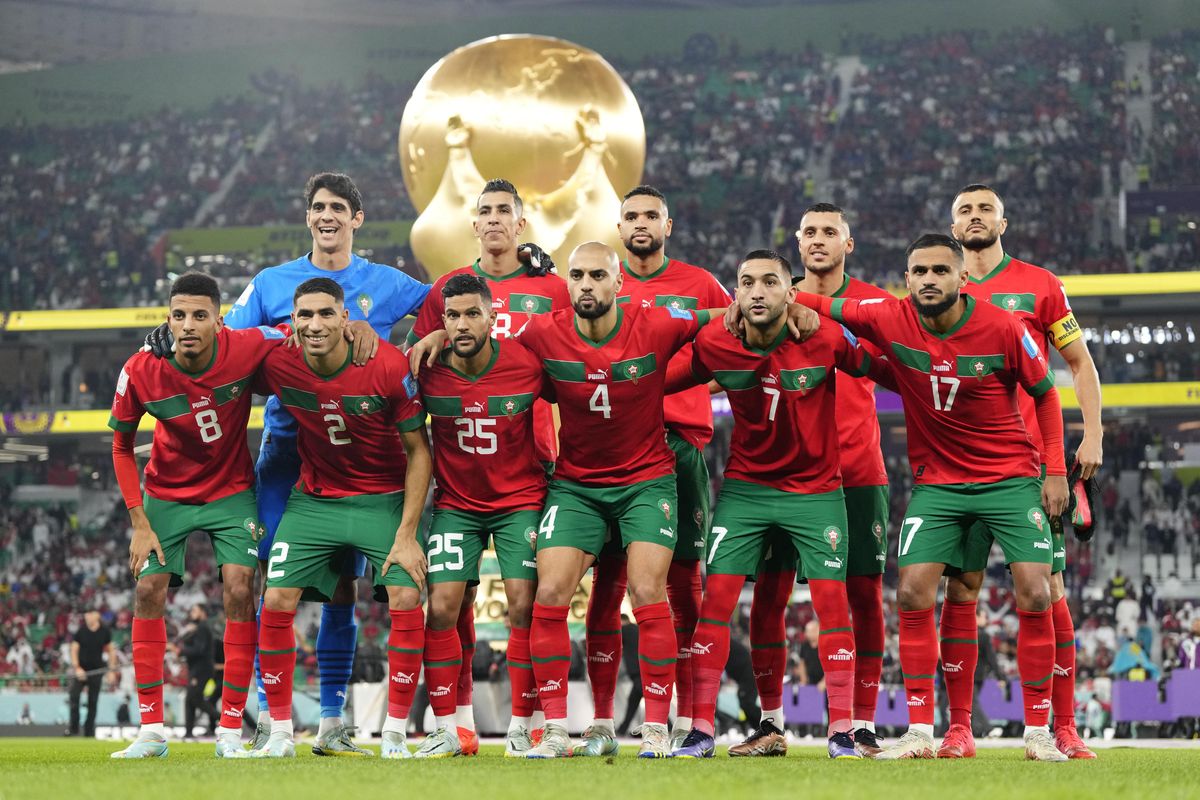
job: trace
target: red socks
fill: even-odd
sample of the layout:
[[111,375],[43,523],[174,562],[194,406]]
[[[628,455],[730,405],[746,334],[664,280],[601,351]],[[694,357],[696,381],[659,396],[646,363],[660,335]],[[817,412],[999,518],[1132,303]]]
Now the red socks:
[[752,669],[761,707],[764,711],[782,707],[783,680],[786,669],[787,653],[785,614],[795,581],[795,570],[778,573],[760,573],[755,581],[750,619],[750,634]]
[[818,648],[825,674],[830,732],[849,731],[852,726],[853,687],[855,664],[855,648],[853,632],[850,622],[846,585],[843,581],[828,579],[810,579],[809,584],[814,610],[820,625]]
[[296,660],[294,625],[295,612],[276,611],[264,608],[260,614],[261,624],[259,638],[259,657],[263,685],[267,696],[270,714],[273,721],[291,720],[292,716],[293,683]]
[[701,567],[699,560],[687,561],[672,561],[667,578],[667,593],[671,611],[676,639],[675,690],[677,716],[691,718],[693,689],[691,651],[691,642],[698,619],[702,595]]
[[942,607],[940,626],[941,659],[943,667],[951,724],[970,726],[974,687],[974,677],[978,660],[978,630],[976,622],[976,602],[960,603],[945,601]]
[[253,665],[256,646],[256,625],[255,621],[236,622],[227,620],[224,633],[223,644],[225,663],[222,693],[220,727],[240,732],[243,713],[253,676]]
[[167,637],[164,618],[144,619],[134,617],[132,625],[132,655],[140,712],[140,722],[144,724],[163,723],[163,697],[164,663]]
[[459,640],[459,631],[454,628],[439,631],[426,627],[425,632],[424,663],[424,674],[431,707],[435,716],[442,717],[453,716],[457,706],[459,674],[463,664],[462,651]]
[[882,575],[847,576],[847,594],[850,607],[856,654],[853,699],[853,716],[854,720],[873,721],[878,701],[885,644],[885,625],[882,600]]
[[461,652],[459,656],[461,661],[459,673],[457,677],[457,704],[465,706],[472,705],[473,687],[472,663],[474,658],[476,646],[476,637],[474,623],[474,609],[472,603],[461,609],[457,624],[457,638],[461,643]]
[[547,721],[565,720],[567,716],[567,692],[571,653],[567,617],[570,606],[543,606],[535,601],[530,632],[531,659],[539,698]]
[[717,693],[720,688],[720,679],[729,657],[730,621],[746,578],[740,575],[710,575],[707,578],[700,615],[692,643],[693,679],[693,727],[713,736]]
[[626,562],[623,556],[602,555],[595,561],[592,590],[586,615],[586,641],[587,669],[595,710],[594,717],[600,719],[613,719],[613,705],[622,652],[620,608],[624,599],[627,585]]
[[519,628],[514,626],[511,630],[507,651],[507,660],[511,689],[511,713],[513,717],[529,718],[536,708],[537,692],[530,656],[530,628]]
[[1055,729],[1075,726],[1075,676],[1076,656],[1075,630],[1068,603],[1065,596],[1052,604],[1051,608],[1055,642],[1055,651],[1051,695]]
[[934,681],[938,655],[937,633],[934,618],[934,608],[912,611],[899,610],[899,651],[901,668],[906,692],[910,724],[933,724],[935,704]]
[[1017,644],[1017,664],[1022,685],[1025,708],[1025,722],[1027,726],[1047,726],[1051,708],[1050,691],[1055,659],[1055,633],[1051,610],[1047,609],[1040,612],[1018,610],[1019,624]]
[[645,723],[667,725],[672,700],[675,678],[676,653],[678,649],[670,605],[665,601],[634,608],[634,615],[638,625],[640,670],[645,703]]
[[[418,607],[410,610],[390,610],[391,628],[388,639],[388,659],[389,671],[387,715],[402,720],[407,719],[420,675],[425,634],[423,609]],[[274,711],[272,706],[272,716],[274,720]]]

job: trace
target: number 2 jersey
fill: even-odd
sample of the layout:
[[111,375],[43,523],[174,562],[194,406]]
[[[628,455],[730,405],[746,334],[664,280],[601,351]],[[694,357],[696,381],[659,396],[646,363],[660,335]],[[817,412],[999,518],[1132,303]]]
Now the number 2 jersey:
[[696,338],[692,355],[692,375],[704,382],[713,379],[726,391],[735,420],[724,476],[797,493],[814,494],[832,491],[842,486],[837,429],[831,423],[841,411],[840,396],[843,387],[833,379],[835,369],[850,376],[865,376],[870,365],[870,355],[847,330],[825,318],[815,334],[803,342],[794,341],[785,325],[770,346],[761,350],[749,347],[717,323],[706,326]]
[[447,364],[448,348],[434,366],[422,369],[420,385],[424,406],[431,419],[435,479],[434,506],[482,514],[542,508],[546,490],[545,471],[533,446],[533,409],[535,400],[542,395],[546,381],[541,362],[515,339],[492,339],[493,358],[481,374],[470,377]]
[[253,378],[266,358],[285,339],[281,331],[264,326],[235,331],[223,326],[217,333],[210,365],[195,374],[184,371],[173,358],[157,358],[149,353],[137,353],[126,362],[118,379],[108,427],[127,434],[136,431],[141,417],[148,413],[158,421],[145,474],[145,491],[155,499],[188,504],[206,503],[250,489],[254,484],[253,466],[247,445],[246,432],[251,406]]
[[1036,477],[1039,473],[1040,454],[1017,411],[1017,384],[1036,397],[1053,390],[1053,377],[1038,345],[1013,315],[968,296],[961,320],[943,335],[929,329],[910,298],[848,299],[831,299],[800,292],[796,301],[821,309],[882,350],[890,360],[904,403],[910,465],[917,484],[991,483],[1017,477]]
[[377,354],[362,367],[353,365],[349,347],[342,367],[331,375],[321,375],[311,368],[301,348],[277,348],[263,363],[256,391],[275,394],[298,423],[298,450],[301,461],[299,488],[305,493],[326,498],[397,492],[404,489],[407,461],[399,433],[419,429],[425,425],[425,414],[406,357],[395,347],[381,340]]
[[554,477],[589,485],[622,486],[675,474],[675,455],[666,443],[663,409],[664,389],[668,360],[696,335],[702,321],[707,322],[707,312],[631,304],[617,307],[617,324],[605,339],[593,342],[579,331],[573,309],[568,308],[531,319],[519,339],[540,361],[550,380],[559,405],[561,419],[560,450]]

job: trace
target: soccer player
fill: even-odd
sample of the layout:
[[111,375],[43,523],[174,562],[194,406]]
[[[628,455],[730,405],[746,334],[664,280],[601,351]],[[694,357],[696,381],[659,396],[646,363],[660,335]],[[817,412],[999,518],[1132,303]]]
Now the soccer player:
[[[225,665],[217,756],[230,757],[243,753],[240,733],[255,651],[254,578],[261,527],[257,517],[253,470],[245,436],[252,398],[251,381],[262,362],[285,335],[272,327],[232,331],[222,325],[218,283],[207,275],[190,271],[173,281],[167,319],[176,343],[175,353],[166,360],[141,352],[128,359],[118,379],[109,425],[113,430],[113,465],[131,518],[130,567],[136,581],[132,640],[133,661],[142,721],[137,739],[113,758],[167,757],[163,712],[164,659],[167,639],[163,614],[169,586],[183,584],[187,538],[193,530],[205,530],[210,536],[221,573],[226,621],[224,636]],[[146,412],[157,419],[150,459],[145,471],[145,495],[141,494],[133,446],[139,422]]]
[[[305,185],[306,223],[312,235],[312,251],[296,260],[258,272],[226,316],[229,327],[242,328],[286,322],[292,314],[293,292],[302,281],[321,276],[337,282],[351,302],[348,307],[352,320],[346,328],[354,342],[354,363],[362,364],[377,351],[379,338],[388,339],[392,327],[402,318],[417,312],[430,288],[390,266],[371,262],[353,253],[353,234],[365,221],[362,196],[352,180],[344,174],[322,173],[312,176]],[[342,718],[358,638],[354,610],[357,597],[355,577],[364,574],[366,562],[361,554],[347,553],[342,579],[323,607],[316,648],[320,687],[321,720],[313,753],[320,755],[370,755],[354,745]],[[267,401],[262,442],[256,469],[259,516],[268,531],[258,548],[264,574],[278,524],[300,470],[296,447],[297,425],[292,413],[274,396]],[[270,720],[260,674],[258,731],[252,748],[264,746]]]
[[[904,299],[836,299],[800,292],[796,300],[838,320],[894,358],[892,371],[904,402],[910,464],[916,485],[899,534],[900,657],[910,717],[909,731],[876,758],[933,758],[934,675],[938,654],[934,609],[938,585],[945,566],[962,564],[967,530],[976,520],[985,523],[1001,544],[1014,580],[1019,621],[1017,657],[1024,698],[1026,758],[1045,761],[1066,760],[1054,745],[1047,724],[1050,706],[1049,684],[1054,662],[1054,637],[1049,606],[1051,543],[1048,516],[1062,513],[1068,499],[1063,458],[1061,408],[1048,365],[1032,336],[1008,313],[961,293],[968,279],[959,242],[943,234],[925,234],[908,246],[906,278],[911,297]],[[1017,384],[1035,398],[1048,475],[1043,485],[1039,481],[1039,451],[1026,432],[1016,408]]]
[[[880,682],[885,631],[882,597],[882,577],[886,563],[889,497],[874,398],[874,382],[839,371],[835,377],[838,401],[836,420],[847,521],[848,558],[846,580],[856,651],[854,683],[853,721],[855,746],[860,756],[873,757],[881,751],[873,723]],[[730,756],[759,756],[786,755],[787,747],[783,714],[783,679],[786,668],[785,613],[797,574],[791,542],[775,540],[764,569],[756,577],[750,621],[751,656],[762,712],[759,727],[743,742],[729,748]],[[818,203],[805,210],[795,235],[805,273],[796,285],[799,290],[832,297],[889,298],[890,294],[846,274],[845,259],[855,248],[843,209],[828,203]],[[873,356],[880,354],[870,343],[860,343]]]
[[[682,741],[691,727],[692,677],[690,643],[698,618],[701,596],[700,566],[709,518],[710,480],[702,450],[714,433],[708,388],[695,387],[666,397],[664,412],[668,443],[675,456],[677,501],[675,553],[667,575],[667,592],[677,640],[676,715],[672,746]],[[618,304],[687,309],[727,307],[732,299],[709,271],[665,256],[665,243],[673,228],[665,197],[655,187],[642,185],[625,194],[617,226],[627,254],[622,264],[623,283],[617,298]],[[622,649],[620,611],[627,584],[625,555],[615,540],[597,557],[587,615],[587,665],[595,709],[594,721],[584,732],[583,741],[572,750],[575,756],[615,755],[618,748],[614,732],[613,705]],[[691,347],[687,346],[672,359],[690,365]]]
[[[1050,271],[1016,259],[1005,253],[1000,239],[1007,227],[1003,201],[995,190],[979,183],[963,187],[952,205],[952,235],[963,246],[968,279],[964,293],[1008,311],[1021,321],[1042,350],[1049,354],[1051,345],[1060,352],[1070,368],[1083,417],[1084,435],[1075,457],[1085,479],[1094,475],[1102,460],[1101,389],[1098,374],[1071,309],[1063,283]],[[949,575],[940,624],[943,659],[962,667],[944,674],[952,723],[937,756],[942,757],[974,757],[975,751],[971,722],[974,670],[978,657],[974,620],[976,604],[994,538],[984,525],[972,526],[961,574]],[[1060,525],[1052,529],[1053,555],[1050,595],[1056,648],[1051,690],[1056,746],[1072,759],[1091,759],[1096,757],[1079,736],[1075,723],[1075,633],[1063,580],[1067,549]],[[1023,423],[1037,445],[1041,436],[1034,404],[1025,394],[1017,396]]]
[[[570,306],[565,281],[554,272],[553,261],[535,244],[520,244],[519,239],[526,226],[523,202],[513,184],[501,177],[486,182],[477,200],[473,231],[480,244],[480,257],[473,263],[441,276],[434,284],[430,295],[422,306],[407,340],[410,347],[429,334],[443,329],[445,308],[442,291],[449,281],[460,275],[474,275],[485,280],[490,290],[496,315],[491,335],[497,339],[508,338],[520,331],[534,316]],[[475,649],[474,602],[476,587],[472,583],[464,595],[457,626],[462,649],[462,664],[457,687],[457,727],[464,755],[476,755],[479,747],[473,715],[471,665]],[[542,398],[534,402],[532,413],[537,457],[551,470],[556,457],[557,439],[551,405]],[[518,615],[508,653],[509,663],[528,664],[528,615]],[[523,707],[527,699],[521,699],[513,715],[518,720],[529,716]],[[519,746],[519,735],[512,746]]]
[[303,593],[328,602],[342,579],[340,555],[350,549],[363,553],[375,568],[376,597],[386,597],[392,622],[388,645],[388,713],[383,729],[381,755],[386,758],[412,757],[405,742],[405,725],[420,670],[424,638],[424,617],[420,602],[427,564],[416,534],[431,472],[431,458],[425,432],[425,415],[406,359],[396,347],[381,342],[376,356],[361,367],[352,364],[352,352],[343,332],[349,318],[341,285],[327,277],[304,280],[295,290],[293,325],[302,348],[279,348],[263,363],[261,384],[295,415],[301,468],[299,482],[289,498],[270,553],[260,632],[260,662],[273,725],[268,743],[254,754],[261,757],[290,757],[295,755],[291,715],[293,674],[296,660],[294,618]]
[[422,372],[420,383],[424,404],[432,422],[435,485],[434,510],[426,542],[430,604],[425,635],[425,679],[436,720],[436,730],[414,754],[418,757],[454,756],[462,752],[456,723],[457,685],[464,656],[456,629],[468,584],[478,584],[480,560],[490,538],[494,543],[507,598],[511,631],[508,652],[512,707],[505,756],[522,756],[531,747],[530,722],[537,696],[529,654],[529,633],[536,575],[533,541],[546,492],[545,471],[534,448],[533,406],[546,384],[541,362],[513,338],[497,335],[497,315],[489,282],[478,275],[462,272],[444,282],[439,292],[449,344],[435,364]]
[[828,751],[832,758],[859,758],[851,733],[855,646],[851,630],[846,582],[848,551],[846,498],[841,487],[837,428],[827,423],[836,416],[835,369],[859,376],[867,374],[872,359],[844,329],[826,319],[813,337],[801,343],[788,339],[785,313],[794,294],[791,264],[773,250],[750,251],[738,270],[737,298],[746,332],[743,342],[710,325],[696,337],[692,359],[692,384],[715,380],[726,391],[736,421],[706,560],[708,578],[692,648],[696,681],[693,728],[672,756],[690,758],[713,756],[716,699],[729,651],[729,624],[746,578],[757,572],[772,533],[781,532],[799,554],[821,628],[819,651],[825,670],[830,722]]

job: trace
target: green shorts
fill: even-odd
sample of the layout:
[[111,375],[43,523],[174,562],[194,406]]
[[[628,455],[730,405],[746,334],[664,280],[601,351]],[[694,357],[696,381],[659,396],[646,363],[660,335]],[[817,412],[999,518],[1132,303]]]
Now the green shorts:
[[848,548],[845,496],[841,489],[818,494],[798,494],[734,479],[726,479],[719,496],[707,553],[707,573],[753,576],[760,570],[768,549],[786,552],[787,548],[780,546],[780,538],[791,545],[793,554],[798,552],[803,578],[844,580],[846,576]]
[[899,566],[924,563],[941,563],[963,570],[970,527],[977,522],[986,526],[991,536],[1000,543],[1006,562],[1052,563],[1052,547],[1050,527],[1041,503],[1040,479],[1030,477],[1010,479],[994,483],[937,485],[920,484],[915,486],[900,530],[898,546]]
[[[375,567],[375,587],[398,586],[417,588],[416,584],[404,569],[393,563],[386,576],[381,574],[383,564],[392,547],[402,517],[404,494],[400,492],[333,498],[317,497],[292,489],[271,550],[267,573],[267,587],[305,588],[304,599],[326,601],[331,598],[342,572],[345,552],[357,548]],[[377,600],[385,593],[376,591]]]
[[572,547],[597,556],[604,547],[611,530],[619,530],[623,549],[633,542],[649,542],[675,550],[677,512],[675,475],[622,486],[591,486],[556,479],[550,483],[537,535],[537,550],[550,547]]
[[[971,526],[964,549],[962,572],[978,572],[987,569],[994,538],[987,526],[978,522]],[[1065,571],[1066,557],[1065,536],[1061,531],[1057,532],[1051,531],[1051,539],[1053,548],[1051,567],[1052,575]],[[1042,476],[1039,482],[1039,492],[1045,477],[1045,465],[1042,465]]]
[[704,557],[706,536],[710,514],[710,476],[702,451],[668,428],[667,442],[676,455],[676,482],[678,506],[677,533],[674,556],[674,560],[685,561],[695,561]]
[[153,553],[138,577],[169,573],[171,586],[182,585],[185,572],[186,542],[192,531],[202,530],[208,533],[212,541],[217,565],[234,564],[255,569],[258,565],[257,540],[264,532],[258,520],[256,499],[253,490],[247,490],[204,504],[185,504],[157,499],[147,494],[143,495],[143,508],[163,550],[166,563],[161,565]]
[[488,514],[481,514],[452,509],[434,508],[425,544],[428,567],[427,576],[429,583],[456,582],[479,583],[480,560],[491,536],[503,579],[537,580],[534,545],[541,512],[536,510],[525,510]]
[[[844,487],[848,537],[847,576],[870,576],[884,573],[887,559],[887,529],[889,517],[889,487],[884,486]],[[801,570],[800,561],[788,536],[776,532],[768,538],[767,550],[758,571],[764,573],[776,573]]]

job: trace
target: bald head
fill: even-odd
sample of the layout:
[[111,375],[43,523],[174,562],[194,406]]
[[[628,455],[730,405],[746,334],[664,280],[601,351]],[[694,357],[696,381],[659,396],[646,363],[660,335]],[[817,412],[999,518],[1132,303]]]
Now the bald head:
[[612,312],[616,295],[623,283],[623,276],[620,269],[620,262],[615,250],[603,243],[594,241],[581,244],[573,250],[568,259],[567,282],[572,304],[577,315],[584,319],[598,319]]
[[578,263],[589,269],[595,266],[603,266],[614,272],[618,271],[620,260],[615,250],[602,242],[590,241],[579,245],[573,250],[568,259],[568,268],[572,267]]

